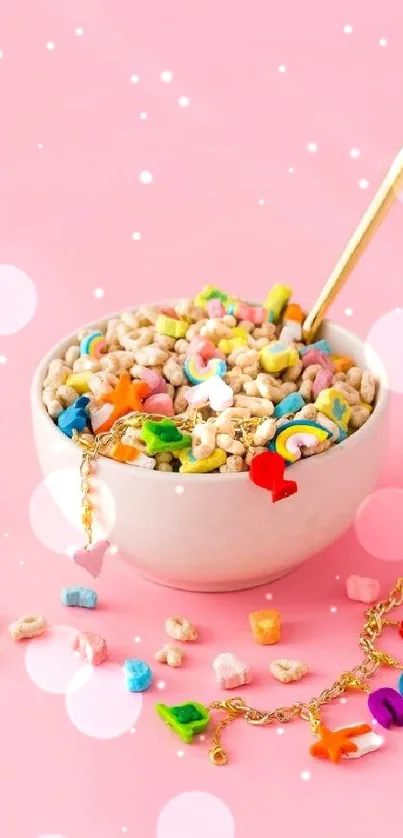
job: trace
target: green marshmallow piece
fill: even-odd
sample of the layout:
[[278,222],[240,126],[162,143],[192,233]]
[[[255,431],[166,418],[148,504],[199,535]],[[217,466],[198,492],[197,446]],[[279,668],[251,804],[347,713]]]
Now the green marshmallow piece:
[[202,733],[206,729],[209,722],[209,714],[204,706],[196,702],[187,702],[181,705],[170,707],[164,704],[156,704],[156,710],[161,719],[184,741],[188,744],[192,742],[194,735]]
[[152,455],[159,453],[179,450],[190,447],[192,442],[191,436],[180,432],[173,421],[169,419],[163,419],[160,421],[146,420],[140,434],[140,439],[146,443],[147,447],[147,453]]

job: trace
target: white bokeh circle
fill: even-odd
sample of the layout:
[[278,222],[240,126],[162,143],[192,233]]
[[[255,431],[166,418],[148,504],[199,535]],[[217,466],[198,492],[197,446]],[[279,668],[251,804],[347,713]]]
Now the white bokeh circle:
[[7,335],[13,334],[21,330],[32,318],[35,312],[37,304],[37,296],[34,284],[30,278],[21,270],[14,266],[2,264],[0,264],[0,335]]
[[[375,321],[368,334],[365,345],[365,353],[368,365],[372,368],[373,364],[373,352],[378,356],[384,368],[387,378],[386,384],[393,392],[403,393],[403,366],[401,357],[400,338],[403,328],[403,307],[388,312]],[[403,305],[403,293],[402,295],[402,307]]]
[[[65,694],[70,687],[73,676],[82,670],[86,675],[86,680],[91,677],[92,668],[73,652],[73,644],[78,630],[68,626],[55,626],[50,628],[41,636],[28,641],[25,657],[25,664],[28,675],[37,686],[47,692],[55,694]],[[81,679],[77,679],[76,688],[82,687],[84,683],[83,673]]]
[[100,666],[94,667],[91,678],[82,684],[82,673],[73,676],[66,695],[66,711],[71,721],[79,731],[91,737],[99,739],[109,739],[118,737],[128,732],[138,720],[142,707],[142,693],[129,693],[126,685],[123,667],[111,662],[106,662]]
[[207,838],[234,838],[235,830],[233,815],[228,807],[221,799],[210,793],[201,791],[189,791],[172,798],[164,807],[159,816],[157,826],[157,838]]
[[383,561],[403,561],[403,488],[392,486],[378,489],[369,495],[360,506],[356,514],[355,527],[357,537],[364,549],[370,554]]
[[[80,475],[78,469],[62,469],[50,473],[35,489],[32,494],[30,504],[30,520],[31,526],[38,540],[49,549],[59,553],[65,554],[70,544],[79,545],[84,543],[85,539],[81,524],[81,510]],[[108,537],[115,524],[116,516],[116,507],[113,495],[110,490],[102,480],[95,478],[91,498],[95,507],[95,513],[93,529],[94,541],[102,540]]]

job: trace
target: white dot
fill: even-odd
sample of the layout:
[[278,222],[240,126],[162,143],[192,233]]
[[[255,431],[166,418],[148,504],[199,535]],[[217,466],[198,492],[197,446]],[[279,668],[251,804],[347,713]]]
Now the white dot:
[[318,147],[316,143],[311,141],[307,145],[307,149],[310,153],[314,153],[317,151]]
[[55,43],[50,41],[46,43],[46,47],[49,51],[53,51],[55,48]]
[[4,51],[0,50],[0,60],[3,56],[3,52]]
[[340,575],[336,575],[335,577],[336,581],[339,581],[340,579]]
[[270,601],[271,600],[273,599],[273,594],[271,593],[266,593],[265,595],[265,599]]
[[339,699],[341,704],[346,704],[347,702],[347,698],[343,697]]
[[139,232],[133,232],[131,238],[132,236],[132,240],[137,241],[139,241],[141,238],[141,233]]
[[311,773],[308,771],[302,771],[301,774],[301,779],[305,781],[308,781],[311,777]]
[[264,205],[265,201],[264,199],[259,199],[259,202],[258,200],[259,205]]
[[42,143],[38,143],[37,146],[38,149],[43,149],[43,145]]
[[180,495],[184,493],[184,487],[180,485],[179,485],[175,487],[175,490],[176,494]]
[[159,814],[155,838],[190,838],[203,838],[207,835],[211,838],[234,838],[235,832],[235,825],[232,813],[224,801],[209,792],[199,791],[188,791],[170,799]]
[[141,112],[139,116],[141,120],[146,120],[148,118],[148,114],[145,112]]
[[[72,627],[62,626],[53,626],[48,628],[46,633],[30,642],[26,648],[25,663],[27,673],[36,686],[47,692],[55,694],[67,694],[72,677],[79,672],[83,679],[88,680],[92,674],[92,667],[84,664],[82,660],[75,659],[72,654],[72,647],[78,631]],[[136,720],[131,719],[131,724]]]
[[94,288],[93,294],[95,298],[99,298],[99,299],[104,297],[104,290],[101,288],[96,288],[95,290]]
[[288,68],[284,65],[279,65],[278,68],[279,73],[285,73],[287,69]]
[[373,718],[371,721],[371,723],[374,727],[375,726],[378,724],[377,720]]
[[134,638],[134,642],[137,644],[139,644],[141,641],[141,637],[139,636],[135,636]]
[[166,83],[170,83],[173,79],[173,75],[171,71],[166,70],[161,73],[160,78],[162,82]]
[[348,24],[343,27],[343,32],[346,34],[351,34],[353,31],[353,27],[350,25]]
[[353,309],[351,308],[346,308],[344,313],[345,313],[346,316],[349,317],[353,315]]
[[140,81],[139,75],[133,74],[130,79],[131,83],[136,84]]
[[385,39],[384,37],[379,40],[379,45],[382,47],[386,47],[388,42],[386,38]]
[[290,174],[294,173],[294,167],[290,167],[289,166],[288,171]]
[[203,734],[199,736],[199,740],[203,742],[205,741],[205,737]]
[[183,757],[184,755],[184,751],[180,750],[177,751],[177,756],[179,757]]
[[166,685],[166,682],[162,680],[159,680],[156,685],[158,689],[165,689]]
[[127,833],[128,831],[128,827],[124,826],[121,828],[121,832],[123,833]]
[[0,355],[0,365],[3,365],[7,363],[7,357],[4,355]]
[[330,612],[332,613],[336,613],[337,611],[337,607],[335,606],[331,606],[330,608]]
[[132,693],[127,688],[122,673],[122,667],[110,661],[106,661],[100,666],[87,666],[92,675],[83,683],[85,672],[78,673],[70,680],[66,696],[65,708],[71,722],[79,731],[87,736],[99,739],[112,739],[126,734],[136,723],[141,713],[143,700],[141,693]]
[[178,99],[178,105],[183,108],[184,108],[188,107],[190,103],[190,99],[186,96],[180,96]]
[[354,147],[355,148],[351,148],[349,154],[352,159],[358,159],[360,156],[360,151],[359,149]]
[[20,566],[24,566],[24,561],[22,560],[20,560],[19,563]]
[[131,727],[130,729],[130,733],[132,734],[136,733],[136,729],[135,727]]
[[3,536],[4,538],[8,538],[9,537],[9,533],[8,532],[4,532]]
[[369,185],[369,181],[365,178],[361,178],[359,182],[359,187],[362,189],[367,189]]
[[77,27],[75,30],[75,34],[78,36],[82,36],[84,33],[84,29],[81,27]]
[[283,727],[280,727],[276,728],[276,730],[277,734],[281,736],[284,732],[284,728]]
[[148,184],[152,183],[153,179],[153,175],[148,171],[146,170],[142,170],[144,171],[141,171],[139,176],[140,182],[144,184]]
[[0,264],[0,335],[7,335],[14,334],[23,328],[33,318],[37,305],[37,297],[34,283],[22,270],[12,265]]
[[118,549],[117,545],[111,545],[109,548],[109,553],[112,554],[117,554],[118,550]]

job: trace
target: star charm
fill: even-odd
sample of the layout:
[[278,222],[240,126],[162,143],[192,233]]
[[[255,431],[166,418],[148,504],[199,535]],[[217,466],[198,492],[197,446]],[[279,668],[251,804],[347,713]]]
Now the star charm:
[[351,737],[359,736],[368,733],[372,730],[371,726],[367,724],[361,724],[344,728],[337,730],[332,730],[320,724],[316,732],[319,738],[310,748],[310,753],[314,756],[327,758],[334,763],[338,763],[343,755],[347,754],[354,753],[358,750],[358,745],[351,741]]
[[114,422],[131,411],[143,412],[142,400],[148,396],[150,392],[149,385],[143,381],[131,381],[130,373],[124,372],[120,377],[115,389],[107,393],[102,396],[102,402],[113,405],[113,410],[108,419],[97,429],[97,433],[102,433],[109,430],[113,426]]

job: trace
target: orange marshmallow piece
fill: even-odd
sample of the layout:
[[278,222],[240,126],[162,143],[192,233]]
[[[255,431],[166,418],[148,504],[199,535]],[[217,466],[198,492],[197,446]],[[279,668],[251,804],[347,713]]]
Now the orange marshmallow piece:
[[280,613],[276,610],[262,610],[249,613],[249,621],[255,642],[261,645],[270,645],[279,642],[281,635],[281,618]]
[[346,356],[330,355],[330,358],[333,363],[336,372],[341,372],[346,373],[351,367],[355,365],[353,360]]
[[305,316],[303,311],[300,305],[295,303],[291,303],[286,307],[284,317],[284,322],[291,321],[302,324],[304,320]]

